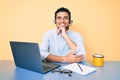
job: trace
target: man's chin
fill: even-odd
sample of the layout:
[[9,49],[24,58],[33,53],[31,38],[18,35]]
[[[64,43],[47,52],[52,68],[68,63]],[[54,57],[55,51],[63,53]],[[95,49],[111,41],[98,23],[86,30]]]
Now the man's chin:
[[[65,30],[69,30],[69,26],[64,27],[67,29]],[[60,27],[57,27],[58,30]]]
[[58,28],[65,27],[65,28],[69,26],[58,26]]

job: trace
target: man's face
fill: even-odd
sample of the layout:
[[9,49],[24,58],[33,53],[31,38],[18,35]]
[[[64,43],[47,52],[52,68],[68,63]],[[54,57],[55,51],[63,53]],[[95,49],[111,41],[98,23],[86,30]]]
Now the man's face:
[[61,27],[65,27],[69,26],[69,14],[66,12],[58,12],[56,16],[56,25],[59,29]]

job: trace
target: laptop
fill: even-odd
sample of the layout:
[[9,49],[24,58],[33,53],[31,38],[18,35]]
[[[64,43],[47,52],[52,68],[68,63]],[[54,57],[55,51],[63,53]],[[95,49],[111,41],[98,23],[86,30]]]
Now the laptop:
[[22,42],[14,41],[10,41],[10,44],[14,60],[16,66],[19,67],[33,71],[41,73],[46,73],[60,66],[60,64],[52,63],[53,62],[42,61],[40,51],[39,45],[38,43],[28,42]]

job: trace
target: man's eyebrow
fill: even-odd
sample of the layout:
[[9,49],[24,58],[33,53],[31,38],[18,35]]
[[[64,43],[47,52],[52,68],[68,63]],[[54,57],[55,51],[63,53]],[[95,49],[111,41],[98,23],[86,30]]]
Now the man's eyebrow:
[[[69,16],[65,16],[62,18],[69,18]],[[61,16],[57,16],[56,18],[61,18]]]

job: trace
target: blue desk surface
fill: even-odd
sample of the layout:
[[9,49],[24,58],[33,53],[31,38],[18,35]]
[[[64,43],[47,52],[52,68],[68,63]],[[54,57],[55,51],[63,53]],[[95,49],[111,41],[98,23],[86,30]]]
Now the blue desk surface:
[[[94,72],[87,75],[82,75],[74,72],[70,78],[67,74],[53,73],[50,72],[45,74],[41,74],[36,72],[31,71],[17,67],[15,65],[13,61],[2,61],[1,59],[0,64],[0,80],[120,80],[120,61],[105,61],[104,66],[102,67],[96,67],[97,69],[98,70]],[[81,63],[89,66],[94,66],[88,62],[83,62],[85,63]]]

